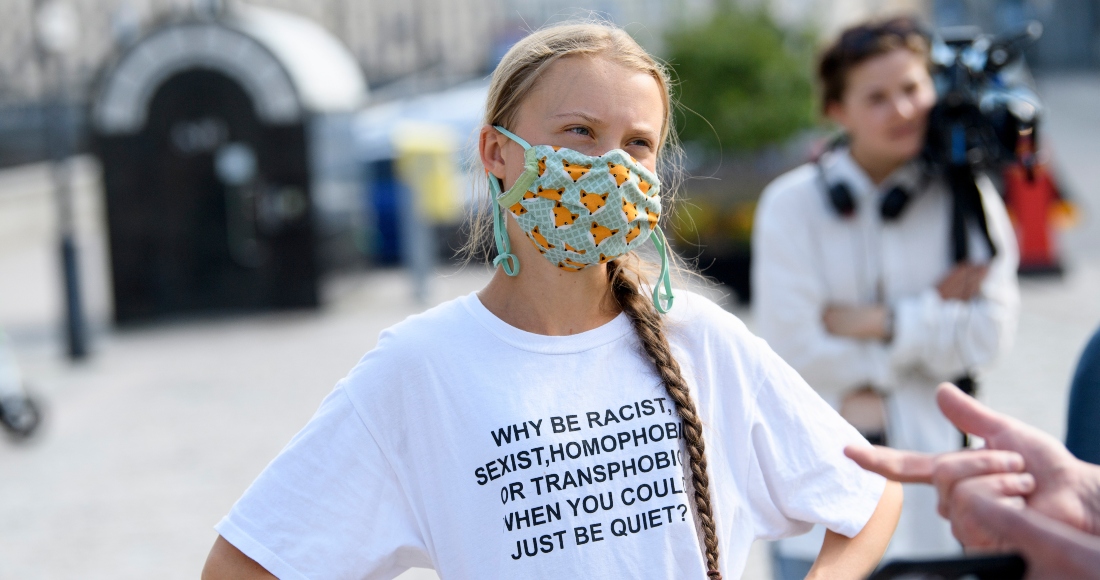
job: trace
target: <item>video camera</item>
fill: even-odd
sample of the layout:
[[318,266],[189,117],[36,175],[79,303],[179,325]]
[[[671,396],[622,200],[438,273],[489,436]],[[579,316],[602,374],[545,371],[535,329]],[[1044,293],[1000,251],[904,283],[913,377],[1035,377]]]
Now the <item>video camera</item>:
[[1019,163],[1029,170],[1035,165],[1035,134],[1042,111],[1038,96],[1028,86],[1021,67],[1009,66],[1019,63],[1025,48],[1041,36],[1042,25],[1032,21],[1023,32],[996,38],[983,34],[973,26],[943,29],[933,39],[931,54],[934,80],[939,98],[929,117],[924,156],[932,171],[943,175],[952,191],[954,200],[952,233],[956,263],[969,258],[967,223],[974,222],[983,234],[992,254],[997,254],[989,235],[979,192],[975,182],[978,173],[987,170],[998,170],[1011,163]]

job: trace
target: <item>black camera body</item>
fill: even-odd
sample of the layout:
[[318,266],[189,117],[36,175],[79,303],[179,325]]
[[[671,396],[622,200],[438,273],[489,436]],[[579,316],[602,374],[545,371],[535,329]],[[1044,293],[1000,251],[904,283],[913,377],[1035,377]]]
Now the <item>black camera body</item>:
[[952,239],[955,263],[970,260],[968,228],[974,227],[982,234],[992,257],[998,251],[989,234],[980,192],[975,180],[982,172],[998,170],[1009,164],[1020,163],[1028,170],[1035,165],[1035,134],[1041,114],[1039,99],[1028,86],[1020,65],[1014,78],[1008,74],[1010,66],[1020,62],[1024,48],[1041,35],[1041,25],[1033,21],[1024,32],[1000,38],[992,38],[971,27],[944,29],[932,41],[931,58],[938,99],[930,114],[923,157],[930,173],[942,176],[952,193]]
[[970,167],[974,169],[996,169],[1013,162],[1032,163],[1033,143],[1041,112],[1040,101],[1016,68],[1017,75],[1008,74],[1010,67],[1020,61],[1024,49],[1041,35],[1042,27],[1038,22],[1032,22],[1023,32],[1000,38],[992,38],[971,27],[960,27],[941,30],[932,45],[933,76],[939,98],[930,114],[926,146],[926,154],[930,162],[939,167]]

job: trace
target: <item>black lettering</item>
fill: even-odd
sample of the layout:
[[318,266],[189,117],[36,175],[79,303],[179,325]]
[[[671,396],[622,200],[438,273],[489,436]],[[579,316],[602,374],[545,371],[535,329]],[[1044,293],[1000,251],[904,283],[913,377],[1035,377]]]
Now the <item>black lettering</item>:
[[591,536],[593,542],[601,541],[604,539],[601,535],[602,531],[601,528],[603,523],[595,523],[590,526]]
[[581,447],[578,443],[574,441],[569,441],[565,446],[566,455],[571,459],[576,459],[582,456],[582,451]]
[[669,458],[669,452],[659,451],[654,454],[656,462],[657,469],[663,469],[671,465],[671,461]]
[[513,525],[514,512],[509,512],[504,518],[505,525],[508,531],[512,531]]
[[593,428],[593,425],[600,427],[604,426],[600,420],[600,416],[598,412],[586,412],[586,417],[588,421],[589,428]]
[[670,477],[669,480],[673,494],[680,494],[684,493],[683,489],[681,489],[677,490],[675,484],[675,479]]
[[552,428],[554,433],[561,433],[565,431],[564,420],[560,417],[551,417],[550,419]]
[[517,496],[521,499],[526,499],[522,492],[523,488],[523,484],[520,482],[513,482],[509,484],[510,501],[514,501]]
[[580,431],[581,429],[579,423],[577,419],[577,415],[567,415],[566,418],[567,426],[569,431]]
[[559,541],[559,549],[564,549],[564,541],[563,537],[566,532],[566,530],[561,530],[561,531],[553,533],[554,536],[558,537]]
[[522,422],[519,426],[513,425],[513,431],[516,442],[517,440],[518,442],[520,433],[522,432],[525,438],[529,439],[530,437],[527,426],[526,422]]
[[533,525],[541,525],[548,522],[547,521],[544,516],[544,509],[541,505],[531,509],[531,517]]
[[511,443],[511,431],[509,427],[504,427],[506,428],[501,428],[494,432],[491,431],[491,435],[499,448],[503,443]]
[[631,420],[635,418],[635,414],[631,413],[629,417],[623,410],[630,410],[632,406],[628,404],[620,407],[618,415],[622,420],[627,421]]
[[673,509],[676,506],[667,506],[661,509],[665,510],[667,518],[668,518],[668,523],[672,523],[672,517],[671,513]]
[[669,422],[665,424],[666,435],[666,439],[670,439],[670,440],[678,438],[678,432],[677,423]]
[[515,524],[517,530],[522,528],[521,522],[526,522],[527,527],[531,527],[531,522],[530,517],[529,510],[524,510],[522,517],[519,511],[515,512]]
[[587,528],[583,527],[575,527],[574,529],[575,541],[576,545],[582,545],[588,543],[589,541]]
[[615,437],[611,435],[604,435],[600,440],[600,445],[603,452],[607,453],[615,451],[617,446],[617,442]]
[[549,534],[540,536],[540,543],[544,547],[540,548],[543,553],[547,553],[551,552],[554,548],[553,544],[551,540],[551,536]]
[[627,497],[627,493],[629,492],[633,495],[634,492],[633,488],[627,487],[622,490],[621,495],[621,499],[624,505],[628,506],[633,504],[636,500],[632,497],[628,502]]
[[572,500],[566,499],[567,504],[571,507],[573,511],[574,517],[578,517],[578,507],[582,499],[578,498],[576,500]]
[[632,533],[638,533],[643,530],[640,515],[635,515],[627,518],[628,530]]
[[563,490],[571,486],[574,487],[578,487],[578,484],[571,471],[565,471],[563,479],[562,488]]
[[613,420],[616,424],[621,422],[611,409],[606,409],[604,419],[606,425],[609,425]]
[[617,436],[619,445],[619,449],[624,449],[626,444],[630,442],[631,438],[630,432],[621,432],[617,434]]
[[649,438],[651,442],[658,442],[664,439],[665,434],[663,429],[661,425],[656,424],[650,426],[648,430]]
[[545,479],[547,486],[547,491],[548,493],[554,488],[561,492],[562,488],[558,483],[560,477],[556,474],[546,474]]
[[576,470],[578,485],[591,484],[593,480],[590,468],[585,467],[582,471],[581,467]]
[[623,477],[627,477],[631,474],[628,473],[632,470],[634,475],[637,475],[637,467],[635,458],[631,458],[629,464],[624,460],[622,461],[623,471]]
[[563,444],[558,444],[556,450],[553,445],[549,445],[550,455],[550,460],[551,462],[565,459],[564,447]]
[[525,556],[532,557],[538,554],[538,547],[537,543],[536,538],[532,537],[532,550],[528,552],[527,545],[525,538],[523,541],[523,549]]
[[561,521],[561,516],[560,505],[557,501],[553,506],[547,505],[546,507],[548,522],[552,522],[555,518]]
[[598,496],[600,503],[601,508],[606,511],[611,509],[614,507],[613,496],[612,492],[607,492],[607,505],[604,505],[603,496],[604,495],[600,494]]
[[639,438],[642,442],[643,445],[649,442],[647,437],[646,430],[643,426],[643,428],[631,432],[633,437],[634,446],[637,447],[639,446]]
[[518,459],[519,469],[528,469],[531,465],[531,460],[529,456],[529,451],[521,451],[515,455]]
[[536,487],[536,494],[541,496],[541,481],[543,478],[543,476],[538,476],[531,479],[531,482],[535,483]]
[[502,471],[501,476],[513,470],[509,469],[508,460],[508,455],[503,458],[495,460],[502,466]]
[[644,400],[640,403],[643,410],[642,413],[646,416],[651,416],[656,412],[653,406],[653,403],[649,400]]
[[543,419],[539,419],[537,422],[529,421],[527,422],[534,428],[536,432],[536,436],[541,436],[541,431],[540,431],[542,420]]
[[598,455],[600,452],[600,448],[598,438],[594,437],[590,440],[581,440],[584,456]]
[[492,462],[485,465],[488,472],[489,479],[494,480],[500,477],[503,474],[497,473],[495,462]]
[[521,558],[522,556],[521,544],[520,540],[517,540],[517,552],[516,554],[512,554],[511,557],[513,560],[517,560]]
[[[651,456],[647,455],[642,455],[638,460],[638,468],[640,472],[647,473],[652,470],[654,466],[654,462]],[[644,467],[644,462],[648,459],[648,468]]]
[[[649,501],[653,496],[653,491],[652,487],[648,484],[642,484],[638,486],[636,491],[638,500],[644,502]],[[643,488],[645,491],[645,497],[643,497]]]
[[621,519],[616,518],[611,523],[611,532],[614,536],[621,537],[628,535],[626,531],[626,523]]
[[607,480],[607,474],[604,465],[597,465],[592,468],[592,472],[594,473],[594,481],[600,483],[601,483]]
[[536,459],[535,464],[542,465],[541,451],[545,448],[541,446],[539,447],[533,448],[529,451],[536,453]]
[[608,479],[609,481],[613,480],[615,472],[621,471],[621,467],[618,462],[614,462],[607,465],[608,469]]
[[[655,481],[653,485],[654,494],[658,497],[666,497],[669,493],[668,480],[664,479],[660,479],[662,480]],[[663,491],[661,491],[659,484],[663,484]]]
[[662,414],[665,413],[665,410],[663,402],[666,399],[662,397],[652,399],[658,403],[660,407],[660,411]]
[[485,472],[485,467],[478,467],[475,471],[475,475],[477,479],[477,483],[480,485],[485,485],[489,480]]

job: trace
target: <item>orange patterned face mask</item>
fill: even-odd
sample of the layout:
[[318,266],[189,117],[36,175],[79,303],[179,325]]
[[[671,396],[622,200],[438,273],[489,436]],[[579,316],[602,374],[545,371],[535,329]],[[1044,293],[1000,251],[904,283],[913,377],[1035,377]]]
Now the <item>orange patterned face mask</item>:
[[498,206],[494,208],[494,232],[498,253],[494,265],[501,264],[508,275],[517,275],[519,270],[518,259],[512,254],[505,227],[506,212],[512,215],[528,239],[545,258],[562,270],[574,272],[611,260],[636,249],[652,237],[662,257],[662,276],[654,293],[655,306],[664,313],[671,307],[673,298],[668,277],[666,241],[657,224],[661,211],[659,178],[621,149],[614,149],[600,156],[589,156],[571,149],[546,145],[533,146],[502,127],[494,128],[525,148],[525,170],[507,192],[502,192],[498,178],[487,175]]

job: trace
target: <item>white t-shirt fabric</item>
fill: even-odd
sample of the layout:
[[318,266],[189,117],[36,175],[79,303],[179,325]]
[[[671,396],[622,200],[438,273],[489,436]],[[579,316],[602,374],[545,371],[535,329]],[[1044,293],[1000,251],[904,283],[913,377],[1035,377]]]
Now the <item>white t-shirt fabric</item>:
[[[314,417],[260,475],[215,529],[227,540],[280,579],[387,579],[411,567],[433,568],[446,579],[585,578],[596,579],[705,578],[705,561],[696,529],[680,421],[652,363],[645,358],[627,316],[621,315],[596,329],[570,336],[545,336],[522,331],[495,317],[472,293],[409,318],[382,333],[376,348],[367,353],[324,401]],[[850,538],[859,532],[875,510],[886,482],[842,456],[845,444],[866,442],[788,366],[734,316],[701,296],[679,291],[666,327],[672,350],[692,391],[703,425],[723,577],[740,578],[752,540],[802,534],[818,523]]]

